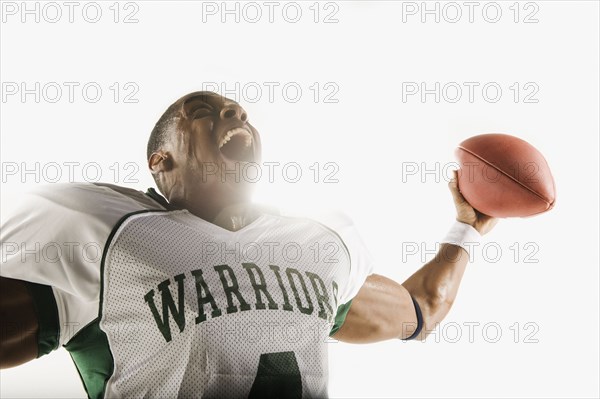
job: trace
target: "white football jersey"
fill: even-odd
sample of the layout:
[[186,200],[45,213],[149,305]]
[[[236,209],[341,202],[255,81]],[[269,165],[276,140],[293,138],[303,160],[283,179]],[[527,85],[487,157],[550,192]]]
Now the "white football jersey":
[[63,345],[70,352],[89,397],[204,397],[208,398],[269,397],[326,397],[328,377],[327,346],[329,338],[342,324],[354,297],[372,270],[370,258],[351,222],[340,214],[324,221],[265,213],[239,231],[229,231],[195,216],[185,210],[171,208],[155,191],[142,192],[108,184],[49,184],[29,194],[21,209],[3,224],[1,232],[1,276],[27,281],[34,300],[39,324],[38,349],[39,357]]

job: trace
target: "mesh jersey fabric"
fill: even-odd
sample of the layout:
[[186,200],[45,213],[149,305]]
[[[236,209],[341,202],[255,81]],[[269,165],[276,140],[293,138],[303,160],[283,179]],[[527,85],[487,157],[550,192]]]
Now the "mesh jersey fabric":
[[[184,210],[170,210],[141,192],[116,186],[85,183],[54,185],[37,190],[15,215],[4,224],[2,230],[2,276],[51,286],[58,310],[60,343],[68,348],[82,348],[74,357],[90,396],[107,397],[220,397],[279,396],[281,391],[299,397],[327,397],[327,343],[332,324],[355,295],[372,269],[370,258],[350,220],[338,214],[323,223],[310,219],[265,213],[242,230],[231,232],[201,219]],[[86,352],[93,328],[102,338],[92,342],[106,342],[107,349]],[[101,387],[88,375],[101,364],[108,368],[100,373]],[[99,362],[100,352],[106,354],[106,363]]]

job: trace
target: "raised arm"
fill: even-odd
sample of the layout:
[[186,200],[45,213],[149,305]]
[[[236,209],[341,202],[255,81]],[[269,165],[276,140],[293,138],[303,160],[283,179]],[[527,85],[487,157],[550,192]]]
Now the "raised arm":
[[38,354],[37,338],[38,324],[32,298],[27,287],[25,282],[18,280],[0,277],[0,369],[17,366],[36,358]]
[[[468,253],[458,245],[442,244],[436,256],[401,284],[382,276],[373,274],[369,276],[353,301],[345,321],[334,337],[341,341],[355,343],[375,342],[390,339],[423,338],[434,329],[436,324],[441,322],[448,313],[456,297],[468,260]],[[448,183],[457,211],[456,220],[472,226],[482,235],[491,230],[497,222],[497,220],[474,210],[459,192],[456,177]],[[422,329],[416,336],[412,336],[418,324],[418,312],[422,320]]]

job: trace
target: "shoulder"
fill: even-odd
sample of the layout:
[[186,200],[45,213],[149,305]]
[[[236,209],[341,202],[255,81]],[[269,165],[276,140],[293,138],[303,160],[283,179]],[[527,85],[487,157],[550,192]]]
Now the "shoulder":
[[32,202],[39,206],[57,211],[69,212],[70,211],[87,214],[110,213],[121,213],[129,211],[148,209],[164,209],[160,204],[142,192],[134,189],[103,183],[60,183],[40,186],[28,193],[25,202]]
[[59,183],[38,186],[23,196],[15,211],[3,223],[3,233],[11,231],[22,231],[26,229],[51,230],[57,233],[70,235],[75,232],[81,232],[89,230],[96,232],[109,231],[122,218],[129,214],[146,210],[166,210],[159,203],[140,191],[115,185],[90,183]]

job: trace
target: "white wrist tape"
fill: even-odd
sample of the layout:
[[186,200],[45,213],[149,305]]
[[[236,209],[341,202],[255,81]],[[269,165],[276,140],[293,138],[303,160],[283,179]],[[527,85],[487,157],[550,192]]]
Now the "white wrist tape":
[[445,237],[441,242],[459,246],[469,252],[469,247],[472,247],[476,243],[478,243],[481,239],[481,235],[475,228],[468,224],[456,221],[451,228]]

